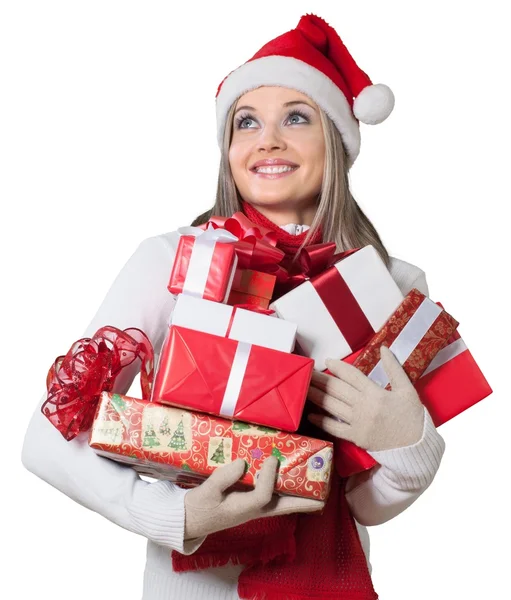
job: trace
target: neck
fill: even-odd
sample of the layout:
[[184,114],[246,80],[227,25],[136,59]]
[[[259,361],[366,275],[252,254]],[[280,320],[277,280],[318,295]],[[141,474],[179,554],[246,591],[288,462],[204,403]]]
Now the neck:
[[[294,256],[298,249],[305,239],[309,231],[296,235],[288,233],[284,230],[276,223],[270,219],[248,202],[242,201],[242,209],[245,214],[253,223],[270,229],[275,232],[277,239],[277,246],[289,256]],[[308,241],[308,245],[322,242],[322,234],[321,229],[317,229]],[[299,224],[308,224],[306,223],[296,223]],[[288,223],[282,223],[283,226]]]
[[302,225],[306,225],[311,226],[316,212],[316,206],[312,205],[304,207],[297,207],[258,205],[251,204],[243,201],[244,205],[248,204],[273,223],[278,226],[285,225],[292,223]]

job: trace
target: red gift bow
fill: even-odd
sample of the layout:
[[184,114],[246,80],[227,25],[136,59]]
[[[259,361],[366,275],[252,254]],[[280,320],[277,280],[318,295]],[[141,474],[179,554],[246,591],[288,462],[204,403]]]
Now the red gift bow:
[[139,357],[142,363],[140,381],[144,400],[149,399],[152,385],[154,354],[151,342],[140,329],[130,328],[122,331],[114,327],[106,326],[98,330],[92,338],[83,338],[75,342],[65,356],[59,356],[49,370],[46,381],[48,396],[41,408],[42,412],[69,442],[81,432],[90,429],[100,395],[104,391],[111,391],[119,372]]
[[275,275],[277,279],[275,297],[279,297],[305,281],[324,271],[340,260],[360,249],[358,248],[348,250],[335,254],[336,244],[332,242],[313,244],[303,248],[296,259],[292,259],[276,247],[277,241],[276,233],[270,229],[256,224],[249,220],[243,212],[239,211],[229,217],[211,216],[208,222],[200,226],[203,230],[209,227],[225,229],[240,239],[235,244],[238,260],[238,268],[244,269],[249,268]]
[[211,226],[215,229],[220,228],[225,229],[237,237],[238,241],[234,243],[238,259],[238,269],[251,269],[274,275],[280,280],[287,279],[288,275],[280,263],[285,256],[284,252],[276,247],[277,241],[275,232],[267,228],[255,224],[251,221],[241,212],[237,212],[231,217],[212,216],[208,222],[200,226],[203,230]]
[[314,277],[324,272],[336,263],[359,250],[359,248],[351,249],[337,253],[335,253],[336,247],[335,242],[324,242],[303,247],[295,259],[288,257],[283,260],[283,265],[289,275],[286,279],[278,280],[276,298],[290,291],[305,281]]

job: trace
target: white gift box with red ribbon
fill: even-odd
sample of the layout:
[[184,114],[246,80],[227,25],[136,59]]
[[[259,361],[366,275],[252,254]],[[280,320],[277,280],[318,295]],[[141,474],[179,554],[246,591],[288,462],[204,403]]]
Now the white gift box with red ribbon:
[[297,324],[297,344],[303,353],[315,360],[315,369],[323,371],[326,367],[325,362],[327,358],[344,358],[365,345],[369,340],[385,323],[403,301],[403,295],[374,247],[366,246],[343,259],[319,275],[305,282],[270,304],[270,308],[275,310],[278,317]]
[[181,294],[177,298],[170,320],[170,324],[188,328],[207,333],[265,347],[284,352],[293,352],[297,328],[296,324],[257,311],[257,306],[249,310]]

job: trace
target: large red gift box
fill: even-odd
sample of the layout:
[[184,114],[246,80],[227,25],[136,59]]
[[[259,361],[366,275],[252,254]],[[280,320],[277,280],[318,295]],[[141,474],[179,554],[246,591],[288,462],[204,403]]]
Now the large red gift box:
[[174,294],[185,293],[216,302],[226,302],[228,298],[236,271],[238,259],[235,248],[236,237],[226,231],[219,229],[209,229],[205,231],[195,227],[184,227],[177,230],[181,234],[179,240],[168,285],[169,291]]
[[329,492],[333,450],[331,442],[283,432],[269,428],[188,411],[116,394],[105,392],[100,397],[89,439],[90,446],[100,455],[132,465],[140,472],[154,477],[168,479],[187,487],[199,485],[219,466],[241,458],[247,462],[247,470],[239,483],[239,487],[250,488],[254,486],[258,472],[266,458],[274,454],[279,460],[279,469],[274,491],[281,495],[290,495],[321,500],[326,500]]
[[296,431],[300,423],[313,369],[312,359],[198,331],[178,326],[171,326],[162,348],[152,393],[152,400],[157,402],[272,427],[286,431]]

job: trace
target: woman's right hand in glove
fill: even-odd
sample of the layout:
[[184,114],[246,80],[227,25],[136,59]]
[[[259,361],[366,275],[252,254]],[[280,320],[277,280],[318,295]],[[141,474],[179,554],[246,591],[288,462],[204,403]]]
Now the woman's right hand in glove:
[[279,496],[273,493],[279,463],[276,457],[271,456],[263,462],[254,489],[246,491],[227,490],[243,476],[245,469],[245,461],[241,458],[217,469],[201,485],[188,491],[185,495],[185,540],[201,537],[215,532],[233,527],[254,519],[292,513],[308,513],[322,510],[325,503],[318,500],[300,498],[292,496]]

